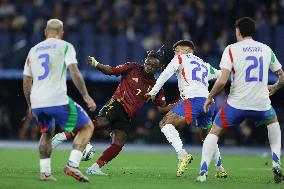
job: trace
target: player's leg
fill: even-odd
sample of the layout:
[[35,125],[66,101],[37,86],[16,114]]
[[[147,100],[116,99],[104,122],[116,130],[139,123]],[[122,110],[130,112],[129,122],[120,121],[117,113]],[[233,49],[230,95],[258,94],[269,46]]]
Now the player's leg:
[[50,116],[46,115],[43,108],[37,108],[39,109],[34,109],[33,112],[34,114],[41,132],[41,137],[39,143],[40,163],[40,180],[43,181],[56,181],[56,179],[52,176],[51,167],[51,154],[52,150],[51,145],[51,140],[54,133],[54,128],[55,124],[54,120]]
[[101,171],[101,168],[117,156],[121,151],[128,138],[128,136],[126,132],[122,130],[118,129],[113,129],[112,132],[111,136],[112,138],[112,142],[110,146],[105,150],[96,162],[92,166],[87,169],[87,174],[92,175],[106,176],[109,175]]
[[209,133],[206,137],[203,144],[202,151],[201,166],[199,176],[197,177],[197,181],[201,182],[205,182],[206,180],[206,172],[208,172],[208,168],[213,157],[214,153],[216,153],[217,146],[218,140],[221,135],[223,132],[223,128],[233,127],[231,126],[237,125],[242,121],[246,115],[244,111],[239,110],[232,107],[229,104],[225,103],[219,111],[216,116],[212,127]]
[[60,125],[63,130],[70,132],[74,130],[74,129],[79,130],[73,142],[73,148],[71,152],[67,163],[64,169],[65,174],[70,176],[81,182],[88,182],[88,178],[82,174],[79,168],[80,162],[82,158],[83,154],[82,152],[89,141],[92,135],[94,128],[92,121],[82,107],[76,103],[69,97],[69,104],[60,106],[53,107],[49,110],[49,114],[55,119],[56,123]]
[[203,144],[202,151],[202,157],[201,162],[200,175],[197,179],[197,181],[203,182],[206,181],[206,173],[208,172],[208,168],[210,164],[212,158],[214,154],[215,152],[216,154],[217,145],[220,134],[221,136],[222,129],[215,123],[213,123],[213,125],[209,133],[206,137]]
[[55,134],[53,138],[52,139],[52,146],[53,150],[55,148],[62,143],[68,139],[70,139],[76,136],[76,135],[78,131],[79,130],[75,130],[71,132],[68,132],[66,131]]
[[89,122],[82,127],[78,129],[78,132],[73,142],[73,149],[70,154],[67,165],[65,166],[64,171],[66,174],[72,177],[81,182],[88,182],[88,178],[82,174],[79,168],[81,160],[83,156],[83,153],[82,153],[90,139],[93,133],[94,128],[93,124],[91,120],[89,120]]
[[259,123],[259,124],[264,123],[267,127],[268,133],[268,137],[270,145],[272,157],[272,170],[274,174],[274,180],[277,184],[278,183],[284,180],[284,176],[282,175],[281,160],[281,131],[279,123],[274,109],[271,106],[271,109],[265,112],[264,113],[262,120]]
[[174,148],[178,156],[179,164],[178,162],[177,176],[181,176],[184,172],[186,169],[188,165],[193,159],[192,155],[187,152],[183,147],[183,143],[180,137],[179,133],[176,129],[176,128],[185,126],[186,124],[190,124],[192,120],[193,115],[192,112],[190,101],[191,100],[187,99],[167,113],[161,121],[160,123],[161,131],[166,137],[168,141]]
[[[111,107],[113,107],[112,105],[113,101],[111,99],[100,111],[98,116],[94,121],[93,119],[93,124],[95,128],[100,128],[109,126],[109,124],[110,124],[108,119],[106,116],[111,110],[110,106]],[[79,130],[75,129],[71,131],[66,131],[58,133],[53,137],[52,142],[52,147],[53,149],[57,147],[59,145],[65,141],[74,137],[75,137],[78,131]]]
[[[201,108],[201,111],[197,119],[198,131],[200,137],[202,142],[204,142],[205,139],[212,126],[212,119],[214,115],[215,108],[215,104],[213,103],[210,107],[209,111],[206,113],[204,113],[202,105],[200,108]],[[219,151],[218,143],[216,149],[216,150],[213,156],[215,160],[216,174],[215,176],[218,178],[227,178],[227,174],[224,168],[223,167],[220,150]],[[204,103],[206,99],[200,98],[201,103],[199,104],[204,104]],[[209,172],[205,173],[208,174],[208,173]]]
[[[130,131],[131,127],[130,121],[128,116],[123,107],[120,103],[116,101],[112,101],[111,106],[105,106],[100,113],[100,115],[106,117],[108,121],[109,125],[112,129],[112,132],[111,136],[112,138],[112,142],[110,146],[106,149],[98,160],[92,166],[87,169],[87,174],[92,175],[106,175],[106,174],[102,172],[100,168],[117,156],[122,149],[123,146],[127,140],[129,131]],[[105,107],[107,111],[103,111]]]
[[267,123],[268,135],[272,156],[272,170],[274,174],[274,180],[277,184],[278,183],[284,180],[284,177],[282,173],[281,160],[281,132],[279,123],[277,119],[277,117],[275,117],[273,121],[269,123]]
[[[224,168],[222,162],[221,154],[219,148],[217,143],[217,145],[216,150],[213,156],[215,161],[216,173],[215,177],[216,176],[218,178],[227,178],[227,173]],[[207,129],[199,128],[197,130],[200,138],[203,143],[207,135],[210,130],[211,129]],[[208,174],[208,173],[209,172],[205,173]]]
[[175,113],[171,111],[169,111],[163,118],[160,122],[160,125],[161,131],[165,136],[168,141],[174,148],[178,156],[179,161],[180,160],[184,158],[184,156],[188,153],[184,150],[183,146],[183,143],[180,137],[179,133],[176,128],[177,127],[181,127],[185,125],[186,124],[185,119],[184,117],[180,116]]

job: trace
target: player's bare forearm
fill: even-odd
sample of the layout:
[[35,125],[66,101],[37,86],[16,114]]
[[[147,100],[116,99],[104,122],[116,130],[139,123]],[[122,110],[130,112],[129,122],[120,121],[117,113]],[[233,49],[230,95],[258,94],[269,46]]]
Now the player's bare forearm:
[[93,57],[89,56],[87,62],[89,65],[94,67],[98,70],[107,75],[112,75],[113,73],[112,67],[108,65],[105,65],[100,63]]
[[96,69],[107,75],[112,75],[113,74],[112,67],[111,66],[98,63],[96,67]]
[[221,75],[217,80],[214,85],[208,97],[209,98],[213,99],[219,92],[223,89],[227,82],[230,74],[230,71],[227,69],[221,68]]
[[77,64],[71,64],[70,66],[69,64],[69,69],[71,76],[73,82],[76,87],[80,93],[83,97],[84,99],[87,96],[89,96],[85,83],[85,82],[77,66]]
[[23,79],[23,90],[28,106],[31,107],[30,97],[32,85],[32,79],[33,81],[32,77],[28,76],[24,76]]
[[164,107],[159,106],[157,107],[159,112],[162,114],[166,114],[167,113],[177,104],[175,103],[173,104],[171,104],[163,106]]
[[88,92],[83,78],[80,72],[79,73],[71,74],[71,75],[73,82],[80,93],[83,97],[84,97],[88,96]]
[[284,73],[282,69],[280,69],[274,73],[277,75],[278,79],[278,81],[273,85],[272,86],[275,90],[276,91],[277,91],[283,87],[284,85]]
[[181,99],[175,102],[161,107],[162,106],[158,106],[158,111],[162,114],[166,114],[167,113],[173,108],[178,105],[181,101]]
[[226,84],[226,82],[218,80],[217,80],[214,85],[208,96],[208,98],[212,98],[212,99],[223,89]]

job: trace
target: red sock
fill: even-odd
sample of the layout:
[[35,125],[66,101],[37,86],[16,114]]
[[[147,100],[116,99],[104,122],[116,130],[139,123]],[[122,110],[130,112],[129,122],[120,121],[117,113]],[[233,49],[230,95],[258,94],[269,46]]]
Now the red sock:
[[[67,139],[69,139],[75,137],[79,130],[78,129],[74,129],[73,131],[69,133],[69,132],[64,131],[64,133]],[[92,121],[94,125],[94,127],[95,129],[97,125],[97,121],[95,120]]]
[[111,144],[110,147],[109,147],[104,151],[102,155],[96,162],[99,166],[100,167],[104,166],[106,164],[113,159],[119,154],[122,149],[122,146],[115,144]]
[[73,131],[69,133],[69,132],[64,131],[64,133],[67,139],[73,138],[75,136],[77,136],[75,135],[79,132],[77,131],[79,130],[75,129]]

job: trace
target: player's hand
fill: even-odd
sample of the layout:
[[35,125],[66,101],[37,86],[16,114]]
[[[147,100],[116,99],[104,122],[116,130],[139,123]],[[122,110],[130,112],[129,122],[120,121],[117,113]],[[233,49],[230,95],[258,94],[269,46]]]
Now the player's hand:
[[32,108],[29,106],[26,111],[26,116],[22,118],[21,122],[22,120],[23,122],[27,120],[28,118],[30,120],[34,118],[34,116],[32,112]]
[[99,63],[94,57],[88,56],[88,58],[87,63],[91,66],[96,67],[98,64]]
[[96,104],[94,100],[88,95],[84,97],[84,101],[86,102],[88,107],[91,112],[92,110],[92,112],[96,110]]
[[269,95],[270,96],[271,96],[276,93],[277,89],[272,85],[268,85]]
[[208,97],[205,102],[203,108],[203,109],[206,114],[209,110],[211,103],[212,105],[213,99],[213,98]]
[[155,99],[155,95],[151,95],[148,93],[146,93],[145,96],[146,103],[147,102],[151,101],[149,100],[154,101]]

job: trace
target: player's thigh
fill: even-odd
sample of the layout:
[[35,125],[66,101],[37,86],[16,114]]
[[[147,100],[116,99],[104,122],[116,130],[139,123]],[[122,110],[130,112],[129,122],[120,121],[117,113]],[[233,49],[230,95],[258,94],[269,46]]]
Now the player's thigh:
[[47,133],[53,130],[54,130],[55,126],[55,120],[49,112],[49,108],[37,108],[32,110],[34,115],[37,122],[37,124],[40,129],[40,131],[42,134]]
[[203,106],[199,108],[202,108],[199,113],[198,117],[196,118],[197,122],[197,126],[202,129],[205,130],[207,130],[211,128],[212,127],[212,123],[215,109],[215,105],[213,102],[210,107],[208,112],[205,113],[203,110]]
[[95,119],[96,125],[96,127],[101,128],[110,126],[110,124],[109,120],[105,117],[98,117]]
[[240,123],[247,117],[248,117],[246,110],[243,110],[237,109],[233,107],[226,103],[224,103],[224,104],[220,109],[215,117],[213,125],[215,124],[216,125],[221,128],[227,128],[239,126]]
[[266,125],[266,126],[270,124],[278,122],[277,116],[275,111],[273,107],[271,105],[271,108],[269,110],[265,111],[256,111],[252,112],[254,116],[255,115],[257,116],[255,117],[254,117],[255,123],[257,127],[262,125]]
[[127,132],[119,129],[113,129],[112,132],[112,136],[111,134],[112,139],[112,143],[122,146],[125,144],[128,138],[128,136]]
[[210,128],[208,128],[206,129],[197,127],[197,132],[199,137],[201,141],[205,141],[203,140],[205,139],[207,135],[210,130]]
[[169,111],[162,119],[159,124],[161,128],[167,124],[171,124],[175,126],[176,127],[182,127],[186,125],[186,121],[184,116],[181,116],[171,111]]
[[121,108],[120,105],[121,107],[120,103],[113,99],[110,99],[102,108],[99,112],[99,113],[97,117],[98,121],[98,123],[101,127],[108,126],[117,120],[117,115],[119,112]]
[[72,132],[74,129],[79,130],[84,127],[90,127],[94,125],[91,122],[91,120],[86,112],[80,105],[75,102],[70,98],[69,99],[69,104],[60,106],[53,107],[51,111],[52,114],[55,119],[57,124],[59,124],[62,129],[68,132]]
[[209,132],[211,134],[213,134],[219,137],[223,134],[224,131],[222,127],[219,126],[215,123],[213,123],[212,127]]

